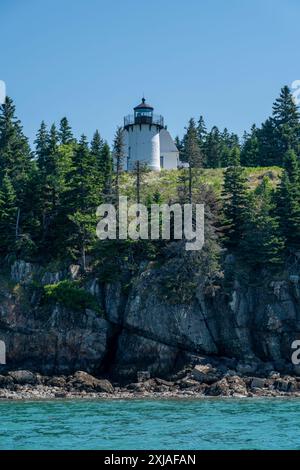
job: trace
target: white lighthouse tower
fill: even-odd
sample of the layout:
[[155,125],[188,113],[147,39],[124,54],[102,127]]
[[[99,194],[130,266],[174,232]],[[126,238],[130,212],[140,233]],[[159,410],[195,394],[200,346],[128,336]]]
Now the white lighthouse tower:
[[169,133],[164,126],[164,120],[162,116],[153,114],[154,108],[146,102],[144,97],[141,103],[134,108],[134,114],[124,117],[124,139],[126,159],[126,167],[128,171],[133,170],[137,161],[146,165],[151,170],[158,171],[162,168],[177,168],[179,161],[179,153]]

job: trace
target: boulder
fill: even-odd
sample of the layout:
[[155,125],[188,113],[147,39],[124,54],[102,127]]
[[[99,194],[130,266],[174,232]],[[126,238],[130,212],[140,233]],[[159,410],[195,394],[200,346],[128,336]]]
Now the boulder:
[[137,382],[144,382],[150,379],[151,377],[151,375],[149,371],[138,371],[137,374]]
[[282,379],[277,379],[274,383],[274,388],[279,391],[284,392],[288,392],[290,386],[290,382],[288,380]]
[[253,379],[252,377],[251,385],[250,385],[252,389],[255,388],[264,388],[266,383],[265,379],[256,377],[254,377]]
[[174,382],[165,380],[160,378],[155,378],[156,383],[159,385],[164,385],[169,387],[173,387],[174,386]]
[[14,381],[12,377],[8,376],[6,376],[0,375],[0,388],[4,388],[13,385]]
[[220,377],[215,368],[214,368],[209,364],[205,365],[196,365],[192,371],[192,378],[200,383],[204,383],[211,384],[219,380]]
[[62,388],[66,386],[66,378],[63,376],[53,376],[55,377],[50,377],[47,381],[47,385],[55,387],[62,387]]
[[68,383],[73,387],[82,390],[91,391],[95,391],[107,393],[113,393],[114,389],[112,385],[108,380],[104,379],[98,379],[91,375],[83,371],[77,371],[70,379]]
[[8,372],[8,376],[11,377],[16,384],[21,385],[29,384],[34,385],[37,383],[37,379],[36,374],[33,373],[27,370],[19,370],[15,371]]
[[247,388],[244,379],[236,375],[232,376],[230,376],[226,377],[227,382],[231,393],[234,394],[246,396],[247,394]]
[[229,396],[230,394],[230,390],[229,385],[226,378],[223,378],[209,387],[206,391],[206,395],[211,396]]
[[144,391],[145,389],[145,384],[143,383],[137,382],[139,383],[129,383],[131,384],[127,385],[127,389],[131,391],[137,392]]
[[199,388],[200,384],[199,381],[188,378],[183,378],[179,383],[179,385],[180,389],[184,389],[191,388],[195,389]]

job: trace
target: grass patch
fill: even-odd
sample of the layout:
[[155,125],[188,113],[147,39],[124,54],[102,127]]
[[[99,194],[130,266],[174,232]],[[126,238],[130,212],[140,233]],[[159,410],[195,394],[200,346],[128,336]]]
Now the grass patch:
[[[142,176],[141,195],[141,202],[146,203],[148,195],[152,195],[156,192],[159,192],[163,201],[166,203],[177,199],[178,178],[185,170],[182,169],[178,170],[174,169],[172,170],[162,170],[159,172],[147,172]],[[194,189],[196,190],[198,186],[205,184],[211,186],[218,196],[222,192],[225,168],[218,168],[216,169],[197,169],[193,170],[194,174]],[[282,169],[278,167],[245,167],[244,169],[249,185],[249,189],[255,189],[258,184],[267,176],[274,187],[278,184],[281,175]],[[135,176],[131,173],[124,172],[121,176],[121,194],[128,197],[129,201],[135,201]]]

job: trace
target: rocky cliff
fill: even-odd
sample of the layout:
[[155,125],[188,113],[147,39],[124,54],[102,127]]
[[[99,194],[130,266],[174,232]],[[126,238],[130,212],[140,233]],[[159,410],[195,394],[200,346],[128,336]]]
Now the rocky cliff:
[[208,289],[203,280],[199,280],[189,301],[171,302],[161,295],[160,268],[149,263],[142,263],[138,274],[125,290],[125,279],[107,283],[102,282],[91,272],[84,280],[84,289],[92,295],[99,308],[71,308],[59,302],[44,303],[43,298],[43,286],[56,284],[64,279],[75,281],[80,275],[80,267],[74,265],[63,271],[51,271],[23,261],[17,261],[7,270],[3,268],[0,280],[0,339],[6,342],[8,364],[0,368],[9,370],[21,368],[48,374],[68,374],[78,370],[111,376],[118,380],[133,380],[139,370],[147,370],[154,376],[166,377],[187,365],[208,361],[221,363],[242,373],[265,373],[276,370],[291,374],[300,372],[291,362],[291,343],[300,337],[300,278],[295,272],[281,280],[270,280],[268,284],[251,286],[234,281],[228,291],[217,285]]

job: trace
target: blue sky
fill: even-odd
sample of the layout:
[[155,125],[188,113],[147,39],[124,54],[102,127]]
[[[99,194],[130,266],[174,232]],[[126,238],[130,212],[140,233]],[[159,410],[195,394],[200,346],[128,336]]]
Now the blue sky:
[[58,122],[62,116],[67,115],[77,136],[84,132],[90,138],[96,128],[110,143],[117,126],[139,101],[143,93],[158,113],[163,114],[169,129],[173,135],[181,135],[189,117],[203,114],[208,126],[215,124],[222,128],[226,126],[241,135],[244,129],[249,129],[253,122],[259,124],[270,114],[272,104],[282,86],[300,78],[299,30],[300,10],[299,0],[77,0],[0,0],[0,41],[1,47],[0,78],[6,82],[8,94],[14,99],[26,134],[32,139],[42,119],[49,123]]

